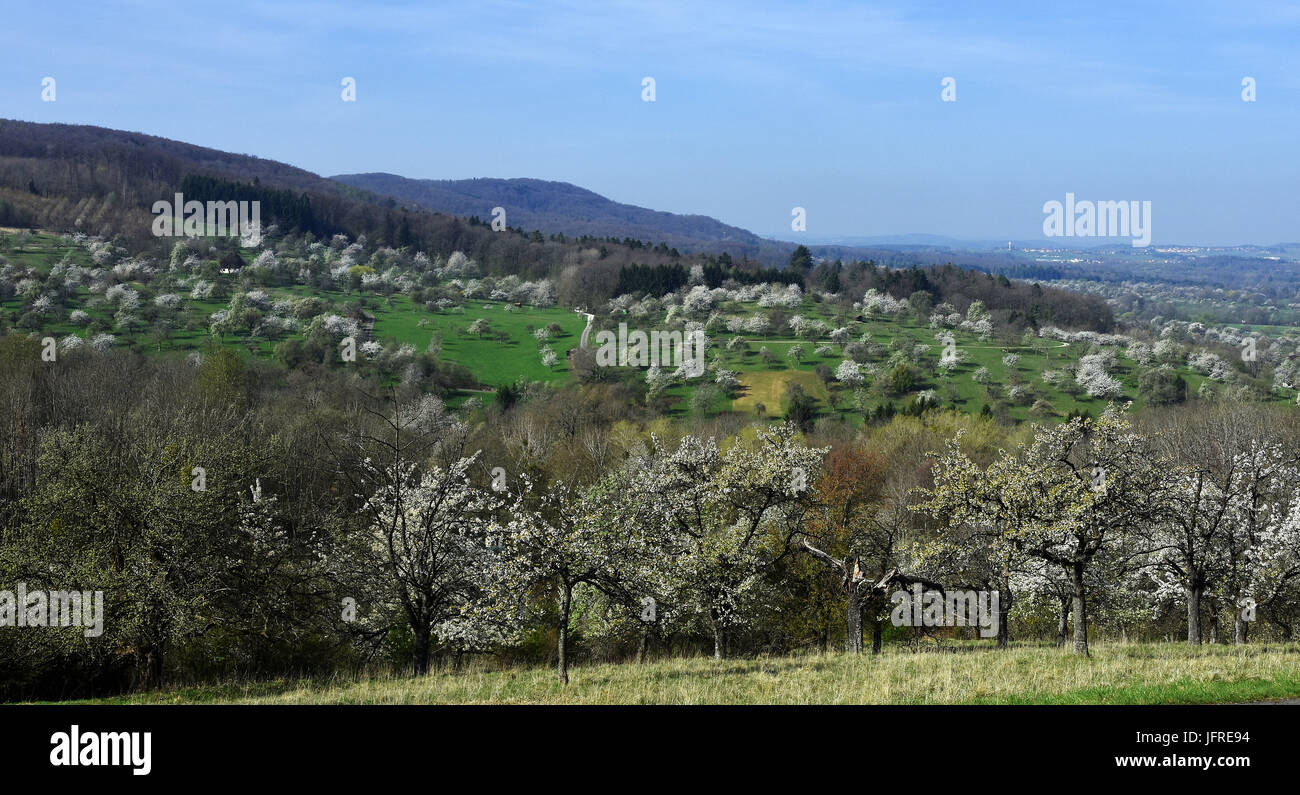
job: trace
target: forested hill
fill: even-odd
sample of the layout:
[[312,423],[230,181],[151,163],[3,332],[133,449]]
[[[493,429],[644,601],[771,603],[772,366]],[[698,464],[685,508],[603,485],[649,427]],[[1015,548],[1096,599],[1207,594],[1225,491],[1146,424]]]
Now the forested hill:
[[430,209],[457,215],[489,218],[495,206],[504,208],[508,225],[561,233],[572,236],[627,237],[665,243],[682,251],[721,251],[716,243],[729,244],[755,252],[763,243],[771,243],[744,229],[728,225],[708,216],[675,214],[612,201],[594,192],[568,183],[535,179],[499,179],[487,178],[456,180],[412,179],[387,173],[340,174],[332,179],[377,193],[413,202]]
[[[432,251],[461,249],[489,268],[528,268],[545,261],[583,264],[597,260],[617,268],[623,264],[670,264],[691,253],[727,254],[736,262],[772,267],[787,264],[797,244],[765,238],[705,216],[672,214],[616,203],[572,184],[534,180],[410,180],[385,174],[359,174],[330,179],[287,164],[250,155],[231,153],[146,134],[84,125],[46,124],[0,119],[0,225],[39,227],[140,240],[148,235],[152,201],[172,198],[187,177],[200,176],[254,185],[270,192],[291,190],[305,195],[312,210],[309,219],[300,212],[301,202],[270,193],[262,204],[295,207],[290,225],[315,234],[365,234],[372,242],[391,245],[409,244]],[[995,254],[922,247],[885,248],[809,245],[812,255],[829,259],[865,260],[897,268],[943,262],[1027,278],[1060,277],[1014,272],[1015,264]],[[488,224],[493,206],[506,206],[511,235],[493,235]]]
[[286,164],[248,155],[234,154],[149,135],[90,126],[37,123],[0,119],[0,226],[41,228],[119,238],[144,244],[151,240],[152,203],[190,189],[185,198],[203,201],[233,197],[262,200],[263,225],[279,224],[282,232],[310,233],[319,238],[343,233],[355,239],[364,234],[372,245],[406,246],[431,252],[463,251],[491,272],[516,273],[528,277],[547,275],[557,266],[592,266],[593,278],[613,283],[618,268],[625,264],[667,264],[680,260],[665,247],[603,239],[577,239],[525,230],[512,223],[510,233],[494,233],[486,222],[431,211],[337,182]]
[[[410,245],[432,251],[462,250],[490,269],[526,270],[544,262],[582,264],[598,261],[617,268],[623,264],[667,264],[689,253],[726,253],[737,261],[772,266],[787,263],[796,243],[769,240],[703,216],[682,216],[617,204],[571,185],[563,186],[571,200],[550,204],[551,212],[528,214],[524,209],[538,206],[538,197],[496,200],[491,182],[562,185],[537,181],[473,180],[477,192],[492,203],[465,195],[447,206],[431,208],[414,199],[382,195],[276,161],[203,147],[146,134],[84,125],[46,124],[0,119],[0,225],[39,227],[140,240],[147,238],[153,201],[173,198],[187,177],[199,176],[256,186],[269,192],[262,204],[293,207],[293,219],[269,219],[318,236],[342,233],[383,245]],[[928,264],[923,257],[895,251],[812,245],[815,256],[869,259],[892,265]],[[605,231],[569,231],[579,226],[555,226],[561,209],[590,214],[596,205],[606,207],[588,227]],[[488,224],[494,206],[506,206],[512,234],[494,235]],[[301,212],[302,202],[274,191],[304,193],[312,210],[309,216]],[[512,196],[525,197],[531,189],[517,188]],[[247,187],[229,191],[248,196]],[[614,222],[624,212],[626,223]],[[189,200],[215,198],[190,195]]]
[[[638,240],[664,244],[682,253],[724,253],[736,259],[752,259],[767,267],[786,264],[798,243],[767,238],[708,216],[666,212],[613,201],[590,190],[564,182],[525,178],[483,178],[456,180],[414,179],[388,173],[360,173],[333,176],[333,180],[438,212],[490,220],[494,208],[504,208],[507,225],[573,236]],[[884,247],[810,244],[806,246],[816,258],[873,261],[896,268],[947,262],[996,273],[1017,263],[996,252],[969,252],[937,245]]]

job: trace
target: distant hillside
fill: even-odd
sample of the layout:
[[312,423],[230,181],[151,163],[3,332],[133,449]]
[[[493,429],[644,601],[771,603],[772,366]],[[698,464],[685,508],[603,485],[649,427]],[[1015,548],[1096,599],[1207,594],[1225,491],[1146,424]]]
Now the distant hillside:
[[631,238],[653,243],[665,243],[682,251],[719,251],[719,243],[733,254],[755,254],[762,246],[774,244],[751,232],[702,215],[680,215],[612,201],[592,191],[568,183],[533,179],[515,179],[419,180],[386,173],[342,174],[332,179],[373,192],[416,203],[422,207],[451,214],[489,219],[494,207],[504,207],[509,226],[575,236]]
[[[483,178],[462,180],[412,179],[384,172],[336,175],[332,180],[433,211],[490,220],[493,207],[504,207],[508,226],[576,237],[631,239],[654,245],[662,243],[682,253],[726,253],[735,258],[747,258],[771,267],[787,264],[798,243],[767,238],[706,216],[675,214],[612,201],[592,191],[567,183],[526,178],[508,179]],[[948,239],[930,235],[916,235],[909,246],[863,238],[806,243],[814,256],[835,260],[869,260],[897,268],[947,262],[995,272],[1016,264],[1016,260],[998,251],[971,251],[934,244]]]
[[[152,203],[181,191],[187,200],[260,200],[263,224],[285,234],[326,238],[342,233],[355,240],[364,235],[370,246],[404,248],[445,256],[459,250],[477,261],[486,275],[557,279],[558,299],[571,306],[594,305],[610,296],[632,273],[647,274],[648,284],[685,279],[692,264],[709,264],[708,277],[715,282],[800,279],[806,274],[765,273],[761,266],[786,265],[796,243],[769,240],[703,216],[682,216],[619,204],[572,185],[531,180],[475,180],[444,184],[460,204],[435,210],[412,198],[382,195],[371,188],[323,177],[286,164],[137,133],[82,125],[44,124],[0,119],[0,227],[22,227],[84,233],[131,243],[134,250],[165,257],[175,241],[152,236]],[[949,262],[986,271],[1009,270],[1002,253],[921,249],[906,251],[809,245],[815,257],[845,260],[844,289],[860,294],[869,285],[846,270],[853,259],[872,272],[877,265],[899,268]],[[506,206],[511,232],[494,232],[488,224],[493,206]],[[1032,279],[1051,278],[1059,269],[1034,266],[1008,275]],[[574,220],[607,225],[605,234],[575,231]],[[906,296],[919,277],[906,273],[907,287],[881,284]],[[810,278],[830,280],[835,265],[828,261]],[[1042,317],[1071,318],[1069,311],[1053,309]],[[392,185],[421,182],[384,175]],[[1094,307],[1075,314],[1095,321]],[[983,298],[992,309],[999,306],[996,295]],[[690,236],[720,234],[712,242]],[[229,249],[235,241],[214,241]]]
[[496,233],[484,224],[384,197],[280,162],[207,148],[145,134],[84,125],[46,124],[0,119],[0,226],[37,228],[121,238],[140,244],[165,245],[165,240],[152,237],[152,203],[183,191],[187,200],[261,200],[264,225],[278,224],[280,231],[324,237],[342,233],[354,238],[364,235],[373,246],[406,246],[433,254],[467,253],[491,274],[515,273],[530,279],[546,276],[562,268],[577,267],[583,275],[569,297],[576,303],[592,300],[614,286],[621,266],[667,264],[682,261],[664,251],[605,240],[586,242],[548,238],[522,233]]
[[[768,239],[705,216],[672,214],[618,203],[571,184],[530,179],[414,180],[386,174],[357,174],[328,179],[285,163],[203,147],[146,134],[85,125],[47,124],[0,119],[0,226],[25,226],[140,239],[149,235],[151,205],[203,177],[254,186],[268,194],[263,205],[290,204],[301,208],[305,196],[311,213],[264,221],[320,236],[343,232],[386,245],[412,245],[435,253],[461,249],[489,267],[524,273],[555,263],[590,265],[600,261],[605,272],[627,263],[662,264],[680,259],[652,247],[662,243],[684,255],[727,254],[734,260],[775,267],[787,263],[797,243]],[[894,268],[945,262],[997,272],[1013,264],[1005,254],[939,248],[900,248],[808,244],[816,257],[871,260]],[[531,236],[493,234],[487,224],[494,206],[505,206],[511,228],[593,240],[537,240]],[[1046,278],[1039,273],[1007,271],[1012,277]],[[608,288],[616,277],[607,272],[600,278]],[[465,223],[471,215],[483,220],[482,225]],[[640,241],[632,247],[615,243],[627,239]],[[186,195],[192,200],[225,197]],[[230,189],[244,196],[248,188]]]

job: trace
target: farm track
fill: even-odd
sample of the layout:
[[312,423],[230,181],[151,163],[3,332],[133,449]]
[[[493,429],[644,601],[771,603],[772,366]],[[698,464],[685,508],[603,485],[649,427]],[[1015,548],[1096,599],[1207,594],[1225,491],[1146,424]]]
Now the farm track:
[[574,309],[575,312],[585,316],[586,320],[586,324],[580,338],[579,347],[583,348],[587,348],[588,339],[591,328],[594,322],[594,314],[584,312],[578,309]]

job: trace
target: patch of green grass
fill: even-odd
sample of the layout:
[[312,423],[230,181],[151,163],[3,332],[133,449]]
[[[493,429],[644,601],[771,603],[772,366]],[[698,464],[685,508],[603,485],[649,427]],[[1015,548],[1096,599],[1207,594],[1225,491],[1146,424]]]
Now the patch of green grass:
[[[513,382],[522,377],[530,381],[564,382],[571,376],[566,352],[578,345],[586,321],[583,316],[563,307],[537,308],[484,300],[468,302],[461,311],[428,312],[414,306],[407,296],[396,296],[392,308],[382,303],[375,311],[375,337],[380,340],[391,339],[414,346],[419,351],[426,350],[435,333],[441,334],[442,345],[440,357],[466,366],[481,383],[494,387]],[[540,344],[533,336],[533,331],[553,323],[560,325],[561,333]],[[557,354],[558,363],[550,370],[542,364],[542,346],[550,347]],[[482,335],[467,333],[467,329],[480,317],[489,323],[489,331]],[[506,340],[498,339],[497,334],[505,334]]]

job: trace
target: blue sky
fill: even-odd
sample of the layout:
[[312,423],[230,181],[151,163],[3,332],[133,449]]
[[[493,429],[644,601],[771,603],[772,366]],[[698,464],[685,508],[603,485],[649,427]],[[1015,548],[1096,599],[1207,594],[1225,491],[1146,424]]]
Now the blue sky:
[[[438,3],[398,2],[9,2],[0,32],[0,117],[91,124],[133,130],[287,162],[323,174],[382,170],[417,178],[530,177],[568,181],[624,202],[675,212],[707,214],[754,231],[790,239],[791,207],[806,207],[809,237],[930,233],[969,238],[1041,238],[1044,202],[1074,192],[1080,199],[1151,200],[1154,243],[1270,243],[1300,240],[1300,45],[1300,5],[1285,2],[971,3],[510,2]],[[357,79],[357,102],[342,102],[340,80]],[[57,101],[41,102],[41,79],[56,78]],[[956,79],[957,102],[941,102],[941,80]],[[1242,102],[1241,80],[1256,78],[1257,102]],[[642,102],[641,81],[656,80],[656,102]]]

